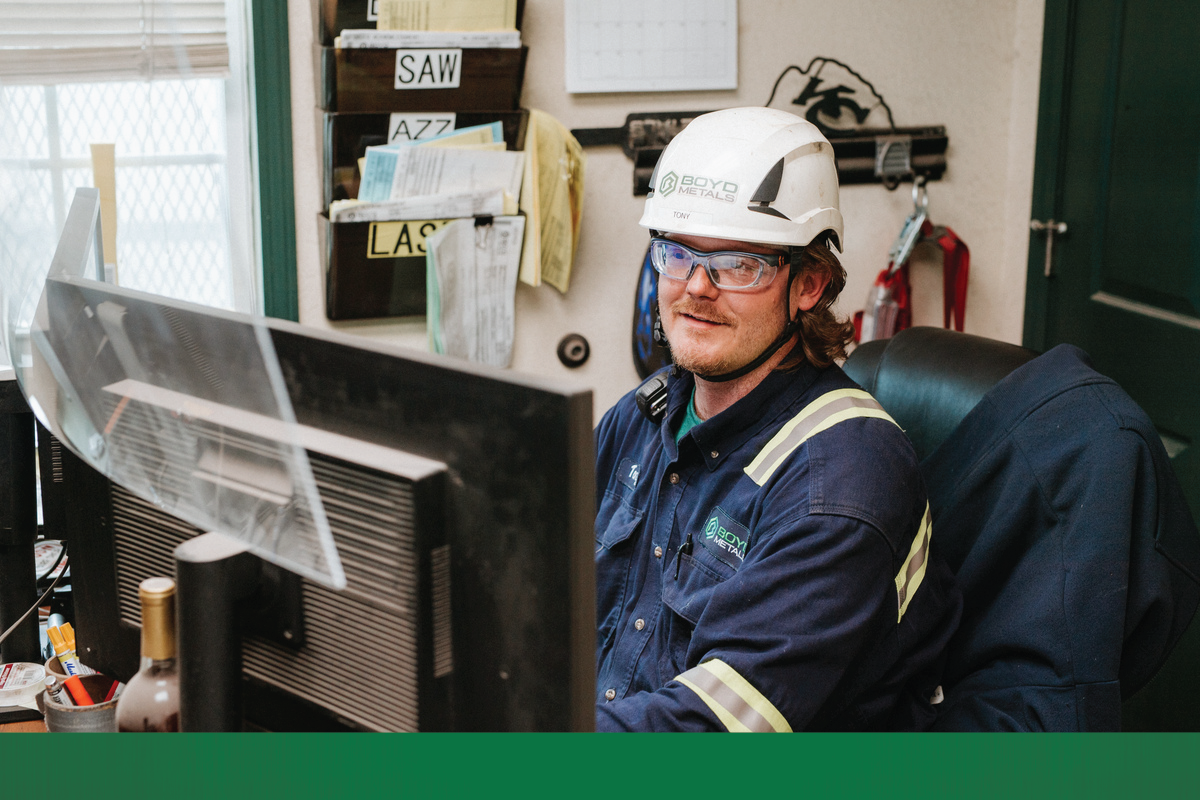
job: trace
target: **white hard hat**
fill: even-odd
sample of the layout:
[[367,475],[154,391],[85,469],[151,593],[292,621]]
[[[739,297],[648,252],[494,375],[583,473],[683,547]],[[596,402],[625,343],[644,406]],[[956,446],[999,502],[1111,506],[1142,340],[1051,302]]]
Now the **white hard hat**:
[[654,170],[640,225],[656,231],[777,245],[803,247],[827,230],[833,233],[834,243],[840,251],[844,223],[839,208],[837,172],[832,146],[814,124],[789,113],[764,106],[721,110],[697,117],[669,143]]

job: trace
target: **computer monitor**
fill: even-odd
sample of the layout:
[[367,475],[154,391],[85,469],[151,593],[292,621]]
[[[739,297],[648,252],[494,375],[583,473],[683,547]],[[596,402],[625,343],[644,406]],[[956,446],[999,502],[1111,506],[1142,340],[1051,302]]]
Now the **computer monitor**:
[[[267,729],[466,730],[590,730],[594,725],[593,445],[591,391],[271,319],[267,326],[295,417],[347,581],[342,591],[266,568],[263,583],[283,595],[295,593],[299,619],[242,638],[246,724]],[[44,477],[44,504],[60,504],[70,546],[79,646],[84,663],[123,679],[130,678],[138,662],[138,584],[144,577],[174,573],[173,548],[204,532],[101,475],[46,436],[44,446],[58,448],[53,473]],[[182,397],[214,423],[211,445],[253,461],[256,446],[271,433],[238,421],[212,379],[235,354],[207,348],[204,343],[237,340],[220,332],[254,324],[251,319],[79,278],[48,280],[47,302],[76,321],[69,331],[47,333],[92,341],[88,358],[113,358],[96,309],[119,307],[132,348],[184,347],[195,366],[195,379],[178,386],[112,385],[75,388],[102,393],[124,409],[109,421],[109,435],[145,435],[138,409],[168,408]],[[139,334],[143,326],[169,318],[174,343]],[[165,476],[179,465],[163,463]]]

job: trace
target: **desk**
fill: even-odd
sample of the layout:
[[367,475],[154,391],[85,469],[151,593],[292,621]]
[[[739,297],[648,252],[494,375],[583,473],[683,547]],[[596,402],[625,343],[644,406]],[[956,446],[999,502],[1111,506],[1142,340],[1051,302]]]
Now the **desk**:
[[45,725],[44,721],[39,719],[30,721],[6,723],[0,724],[0,733],[48,732]]

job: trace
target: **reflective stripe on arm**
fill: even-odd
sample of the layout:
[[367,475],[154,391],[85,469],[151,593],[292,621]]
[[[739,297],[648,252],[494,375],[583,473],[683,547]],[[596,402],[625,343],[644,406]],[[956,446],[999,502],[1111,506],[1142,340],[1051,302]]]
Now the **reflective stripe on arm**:
[[908,555],[900,571],[895,578],[899,609],[897,623],[901,620],[913,596],[923,581],[928,561],[928,554],[932,528],[930,507],[927,501],[926,509],[919,529],[913,541]]
[[790,725],[773,704],[730,666],[718,658],[699,665],[677,676],[676,680],[694,691],[730,732],[792,732]]
[[862,417],[883,419],[897,424],[870,394],[860,389],[843,389],[826,393],[809,404],[779,430],[745,470],[746,474],[760,486],[764,485],[790,454],[811,437],[845,420]]

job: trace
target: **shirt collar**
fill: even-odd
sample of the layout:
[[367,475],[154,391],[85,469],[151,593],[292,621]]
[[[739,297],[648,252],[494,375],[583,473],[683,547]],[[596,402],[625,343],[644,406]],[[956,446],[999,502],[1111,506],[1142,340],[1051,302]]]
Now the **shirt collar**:
[[[805,361],[797,369],[786,372],[775,370],[768,374],[751,392],[717,415],[696,425],[684,438],[693,437],[710,470],[716,469],[728,454],[734,452],[767,426],[775,425],[776,418],[793,404],[796,399],[808,391],[822,372]],[[689,372],[680,371],[678,376],[669,378],[667,411],[664,416],[662,434],[665,442],[670,441],[668,452],[675,452],[673,432],[677,430],[687,405],[691,400],[696,378]]]

